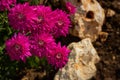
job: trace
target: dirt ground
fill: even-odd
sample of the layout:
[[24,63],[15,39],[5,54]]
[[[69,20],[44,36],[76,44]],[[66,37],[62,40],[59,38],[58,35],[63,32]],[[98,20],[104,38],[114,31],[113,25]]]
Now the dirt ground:
[[[97,52],[101,59],[99,63],[97,65],[96,63],[97,71],[96,76],[91,79],[94,80],[120,80],[120,0],[98,0],[98,1],[105,10],[107,12],[108,9],[113,9],[111,10],[115,11],[115,15],[111,17],[106,17],[106,18],[103,25],[103,31],[108,33],[108,37],[106,41],[105,42],[101,42],[100,39],[97,39],[97,41],[93,43],[95,48],[96,48]],[[34,80],[53,80],[54,75],[56,71],[52,71],[48,74],[50,75],[44,76],[46,77],[39,79],[41,78],[36,77],[36,79]],[[75,41],[79,41],[79,39],[74,37],[68,36],[69,37],[65,40],[68,41],[68,43],[64,43],[65,39],[59,39],[59,40],[63,42],[63,45],[64,44],[68,44],[69,43],[69,40],[68,39],[74,38],[72,40]],[[40,74],[35,72],[35,74],[33,73],[34,75],[36,74]]]
[[97,0],[99,1],[101,5],[105,10],[106,12],[109,9],[111,9],[115,11],[117,13],[114,16],[110,17],[106,17],[106,19],[103,26],[103,31],[108,32],[108,37],[106,41],[104,42],[100,42],[98,39],[94,44],[94,45],[97,50],[99,57],[100,55],[101,61],[96,65],[97,67],[97,73],[95,77],[94,76],[93,80],[120,80],[120,0]]

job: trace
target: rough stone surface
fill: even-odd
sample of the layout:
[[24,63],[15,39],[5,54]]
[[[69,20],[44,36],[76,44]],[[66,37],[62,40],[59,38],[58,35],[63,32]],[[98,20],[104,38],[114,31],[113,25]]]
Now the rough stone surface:
[[100,5],[96,0],[66,0],[69,1],[74,4],[77,8],[77,11],[72,19],[74,26],[70,29],[70,33],[73,35],[78,37],[82,39],[86,38],[90,38],[93,42],[94,41],[98,38],[99,32],[101,32],[103,23],[104,22],[105,14],[103,9]]
[[108,9],[106,13],[106,17],[111,17],[115,15],[116,13],[114,10],[110,9]]
[[[36,70],[34,69],[29,69],[25,72],[28,73],[24,76],[23,77],[23,78],[19,80],[37,80],[40,79],[46,75],[46,71],[39,73],[41,71],[36,72]],[[38,79],[36,79],[36,78],[37,78]]]
[[99,35],[101,42],[105,42],[108,37],[108,33],[106,32],[100,32]]
[[95,75],[96,74],[96,70],[95,63],[96,63],[100,60],[99,56],[98,56],[96,51],[93,46],[91,42],[91,39],[87,38],[85,39],[82,40],[82,41],[75,43],[71,43],[68,47],[70,50],[71,48],[71,54],[70,52],[68,63],[61,69],[59,69],[59,70],[55,76],[54,80],[85,80],[89,79]]

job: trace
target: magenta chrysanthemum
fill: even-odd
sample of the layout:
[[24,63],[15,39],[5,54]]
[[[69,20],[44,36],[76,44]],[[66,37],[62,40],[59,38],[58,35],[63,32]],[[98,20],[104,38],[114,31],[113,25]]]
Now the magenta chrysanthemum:
[[54,39],[53,38],[50,34],[44,33],[40,34],[31,35],[33,36],[30,38],[31,42],[31,53],[41,58],[41,57],[45,57],[48,53],[49,55],[49,50],[53,49],[51,48],[54,47],[55,43]]
[[55,17],[51,15],[52,10],[51,9],[50,7],[46,7],[46,6],[41,5],[39,6],[34,6],[34,9],[36,16],[33,20],[35,23],[37,27],[37,32],[42,32],[40,31],[44,32],[48,32],[52,29],[53,23],[51,20],[52,17]]
[[0,0],[0,11],[2,11],[10,9],[10,6],[14,6],[12,5],[16,4],[16,0]]
[[19,33],[18,35],[15,34],[12,38],[7,40],[6,42],[6,46],[7,54],[10,56],[11,60],[19,60],[17,61],[21,60],[25,62],[27,57],[31,56],[30,50],[30,46],[28,38],[24,35]]
[[9,22],[12,27],[16,30],[22,31],[23,33],[23,31],[28,32],[26,31],[34,30],[35,26],[34,28],[34,22],[32,20],[35,16],[34,12],[31,6],[30,7],[28,3],[24,3],[26,4],[19,4],[14,7],[15,8],[10,9],[10,11],[8,15]]
[[70,25],[70,21],[68,17],[69,17],[68,14],[67,15],[64,11],[60,10],[58,10],[58,9],[53,12],[54,23],[54,27],[51,32],[55,38],[62,36],[66,36],[68,33]]
[[68,60],[68,57],[70,50],[68,50],[64,45],[62,48],[60,43],[58,43],[58,44],[54,49],[51,53],[50,51],[50,53],[47,57],[48,63],[54,66],[56,67],[54,68],[60,68],[64,67]]
[[76,7],[69,2],[67,2],[66,5],[66,7],[70,14],[74,14],[76,11]]

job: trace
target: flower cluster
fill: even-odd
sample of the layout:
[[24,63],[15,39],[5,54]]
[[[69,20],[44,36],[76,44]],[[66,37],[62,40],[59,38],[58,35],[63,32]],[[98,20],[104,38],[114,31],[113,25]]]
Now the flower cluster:
[[54,66],[56,66],[57,69],[58,67],[61,68],[66,64],[68,60],[68,55],[70,54],[67,54],[71,51],[65,48],[67,47],[63,46],[62,48],[60,43],[57,43],[59,44],[55,47],[57,48],[53,48],[55,49],[47,55],[48,63],[49,63]]
[[23,60],[25,62],[26,61],[26,57],[27,57],[31,56],[30,49],[30,45],[28,37],[27,37],[24,35],[19,33],[18,35],[16,34],[10,39],[6,41],[6,48],[7,52],[11,59],[12,60]]
[[76,7],[69,2],[67,2],[66,5],[66,7],[70,14],[74,14],[76,11]]
[[12,8],[12,10],[11,8],[9,13],[8,16],[9,22],[12,27],[16,30],[18,30],[22,32],[24,31],[27,32],[30,30],[34,29],[34,24],[32,20],[33,18],[34,20],[35,15],[31,6],[30,7],[28,3],[24,3],[26,4],[19,4]]
[[7,40],[6,42],[6,46],[7,54],[9,55],[12,60],[22,60],[25,62],[27,57],[34,56],[38,56],[39,58],[43,58],[43,57],[47,59],[49,64],[50,64],[56,67],[57,68],[61,68],[66,64],[68,60],[68,57],[70,50],[66,48],[68,47],[63,46],[62,48],[60,41],[58,44],[55,41],[55,39],[61,36],[66,36],[68,33],[70,25],[69,14],[66,13],[66,12],[59,9],[53,10],[49,7],[42,5],[32,6],[28,4],[30,3],[26,3],[22,4],[17,4],[12,8],[9,10],[8,17],[9,23],[10,25],[13,29],[18,31],[19,33],[14,35],[12,38]]
[[30,41],[31,39],[31,51],[33,54],[34,55],[35,55],[41,58],[41,57],[45,57],[49,52],[50,49],[51,51],[53,47],[54,49],[55,43],[55,41],[51,35],[46,33],[42,33],[44,34],[38,34],[32,35]]
[[[36,26],[35,32],[49,32],[51,31],[54,25],[54,21],[52,19],[53,16],[51,15],[52,13],[52,11],[50,7],[46,7],[46,6],[41,5],[39,6],[34,6],[33,9],[35,13],[35,15],[36,15],[32,21],[34,21],[34,23],[35,25],[33,26]],[[36,31],[36,30],[37,30],[38,31]]]
[[51,34],[56,38],[62,36],[66,36],[67,33],[68,35],[68,30],[70,26],[70,21],[68,17],[69,17],[69,15],[63,11],[58,9],[54,11],[52,11],[50,7],[42,6],[44,5],[36,6],[29,6],[29,4],[27,3],[23,4],[19,4],[14,7],[15,8],[10,9],[10,11],[8,15],[9,22],[12,27],[16,30],[20,31],[21,32],[29,32],[29,31],[33,33],[39,32],[40,33],[46,32]]
[[67,14],[65,14],[67,13],[61,10],[57,10],[59,9],[55,10],[53,13],[54,18],[53,22],[54,20],[54,26],[51,33],[53,34],[53,36],[57,38],[58,37],[62,36],[66,36],[67,33],[68,35],[68,32],[70,24],[70,20],[68,19],[69,15]]
[[16,0],[0,0],[0,11],[9,10],[11,6],[15,5],[16,4]]

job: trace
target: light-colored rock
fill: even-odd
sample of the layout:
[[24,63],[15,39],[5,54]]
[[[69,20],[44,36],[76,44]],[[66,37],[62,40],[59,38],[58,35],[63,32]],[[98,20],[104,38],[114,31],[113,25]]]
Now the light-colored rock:
[[82,39],[87,38],[89,38],[93,41],[95,41],[98,37],[99,32],[101,32],[103,23],[104,22],[105,14],[103,9],[100,5],[96,0],[66,0],[69,1],[74,4],[77,8],[77,11],[72,19],[74,26],[70,29],[70,33],[73,35],[78,37]]
[[100,32],[99,34],[101,42],[105,42],[108,37],[108,33],[106,32]]
[[81,41],[76,43],[72,43],[67,47],[72,50],[71,51],[71,52],[69,56],[68,63],[61,69],[59,69],[59,70],[55,76],[54,80],[87,80],[94,76],[96,74],[96,70],[95,63],[96,63],[100,60],[99,56],[98,56],[96,51],[93,46],[91,42],[91,39],[87,38],[85,39],[84,39]]
[[111,17],[115,15],[116,13],[114,10],[110,9],[108,9],[106,15],[107,17]]
[[35,69],[28,69],[24,72],[26,72],[26,76],[25,74],[21,79],[22,80],[36,80],[36,77],[40,79],[42,79],[45,75],[46,77],[46,71],[42,72],[35,71],[37,70]]

